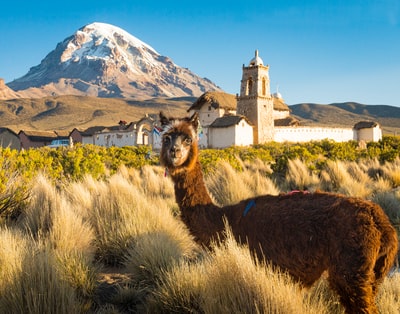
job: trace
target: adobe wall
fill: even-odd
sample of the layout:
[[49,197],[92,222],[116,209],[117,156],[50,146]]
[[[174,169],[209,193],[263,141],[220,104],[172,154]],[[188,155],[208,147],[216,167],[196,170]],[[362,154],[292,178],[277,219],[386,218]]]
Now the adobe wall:
[[302,142],[315,141],[327,139],[331,139],[337,142],[343,142],[353,140],[357,140],[357,133],[351,128],[340,128],[318,127],[304,127],[298,126],[296,127],[275,127],[275,132],[274,141],[279,142],[283,142],[287,141],[292,142]]

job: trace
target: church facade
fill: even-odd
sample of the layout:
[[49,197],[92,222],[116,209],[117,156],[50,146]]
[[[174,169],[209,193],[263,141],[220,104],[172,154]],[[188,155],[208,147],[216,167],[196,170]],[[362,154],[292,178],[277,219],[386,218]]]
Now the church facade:
[[302,126],[300,121],[290,116],[290,110],[279,93],[271,94],[270,89],[269,66],[264,64],[257,51],[247,66],[243,65],[240,92],[237,96],[219,92],[208,92],[204,94],[188,109],[189,113],[198,112],[201,126],[199,141],[200,147],[221,148],[232,146],[246,146],[254,144],[261,144],[272,141],[281,142],[302,142],[316,140],[330,139],[340,142],[352,140],[363,141],[379,141],[382,137],[382,131],[380,126],[377,122],[363,121],[350,128]]

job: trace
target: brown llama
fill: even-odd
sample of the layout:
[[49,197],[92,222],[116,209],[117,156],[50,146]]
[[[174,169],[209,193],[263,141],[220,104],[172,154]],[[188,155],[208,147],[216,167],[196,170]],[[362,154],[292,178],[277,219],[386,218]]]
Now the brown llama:
[[330,285],[338,294],[347,313],[377,313],[375,298],[378,286],[388,273],[396,257],[398,248],[397,235],[381,207],[369,201],[330,193],[295,193],[277,196],[265,195],[242,201],[238,204],[222,207],[216,206],[208,194],[198,157],[198,149],[197,136],[198,120],[197,114],[181,119],[168,118],[160,112],[160,118],[163,129],[163,139],[160,157],[161,164],[165,166],[174,183],[176,201],[179,206],[182,219],[198,243],[209,246],[211,240],[223,236],[225,216],[237,241],[245,242],[257,256],[286,271],[296,280],[309,288],[326,270]]

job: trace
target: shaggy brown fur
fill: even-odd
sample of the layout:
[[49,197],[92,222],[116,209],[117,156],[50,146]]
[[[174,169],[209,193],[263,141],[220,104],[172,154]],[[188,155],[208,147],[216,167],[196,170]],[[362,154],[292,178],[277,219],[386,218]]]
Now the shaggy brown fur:
[[161,112],[160,116],[164,129],[161,162],[167,169],[174,183],[176,200],[180,208],[182,219],[199,243],[209,246],[211,240],[217,236],[223,236],[225,216],[237,241],[247,242],[249,247],[258,256],[287,271],[297,280],[309,287],[318,279],[324,271],[328,272],[330,285],[338,294],[343,305],[348,313],[377,313],[375,302],[377,287],[390,270],[396,256],[398,247],[396,232],[383,211],[377,204],[356,198],[326,193],[295,193],[291,195],[272,196],[266,195],[221,208],[213,204],[205,185],[198,157],[197,134],[197,114],[190,118],[178,119],[166,118]]

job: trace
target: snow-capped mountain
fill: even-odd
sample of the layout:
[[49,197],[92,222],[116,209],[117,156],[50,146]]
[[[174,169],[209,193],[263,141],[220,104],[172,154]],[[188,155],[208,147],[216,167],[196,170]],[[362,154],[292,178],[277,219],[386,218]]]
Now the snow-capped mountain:
[[62,42],[42,60],[40,64],[31,68],[27,74],[7,84],[12,89],[21,95],[31,97],[72,94],[73,95],[86,95],[104,97],[146,98],[152,97],[198,96],[207,91],[221,90],[209,80],[198,76],[187,69],[174,64],[170,58],[161,55],[153,48],[122,29],[113,25],[102,23],[93,23],[83,27]]

